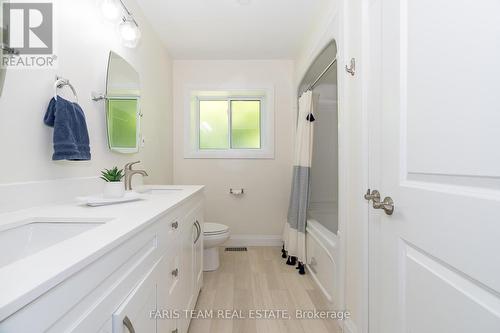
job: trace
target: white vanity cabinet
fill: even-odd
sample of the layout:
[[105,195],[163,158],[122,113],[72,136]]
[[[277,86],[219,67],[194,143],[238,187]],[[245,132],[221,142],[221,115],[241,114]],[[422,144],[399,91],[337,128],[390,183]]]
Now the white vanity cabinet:
[[157,310],[158,286],[162,283],[161,264],[161,260],[153,266],[153,267],[131,292],[112,315],[112,329],[114,333],[145,332],[156,332],[157,318],[151,318],[151,311]]
[[[203,241],[201,226],[203,221],[203,209],[202,204],[194,207],[186,216],[183,221],[180,237],[182,252],[181,258],[182,262],[181,267],[179,271],[180,281],[181,304],[180,305],[183,310],[189,311],[194,309],[199,291],[201,287],[199,280],[203,273],[202,269]],[[179,322],[178,328],[180,332],[187,332],[189,324],[189,319],[185,312]]]
[[172,207],[166,207],[164,213],[151,221],[145,223],[126,238],[92,259],[85,267],[66,277],[62,281],[34,300],[0,322],[0,333],[39,332],[129,333],[134,331],[138,333],[187,333],[190,321],[186,315],[187,311],[194,308],[202,283],[202,271],[203,243],[201,227],[203,220],[203,195],[201,189]]

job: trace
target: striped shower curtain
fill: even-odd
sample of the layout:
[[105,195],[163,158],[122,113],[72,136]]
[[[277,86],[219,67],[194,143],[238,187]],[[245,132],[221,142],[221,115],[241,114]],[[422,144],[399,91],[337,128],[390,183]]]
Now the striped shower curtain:
[[309,188],[311,160],[312,159],[314,120],[313,111],[313,100],[312,91],[308,91],[303,93],[299,100],[299,106],[298,119],[295,142],[295,149],[292,184],[288,215],[283,234],[283,239],[284,243],[283,254],[284,259],[288,256],[287,264],[294,265],[298,262],[298,269],[301,274],[305,274],[303,263],[306,259],[305,238],[305,234],[307,218],[307,211],[309,199]]

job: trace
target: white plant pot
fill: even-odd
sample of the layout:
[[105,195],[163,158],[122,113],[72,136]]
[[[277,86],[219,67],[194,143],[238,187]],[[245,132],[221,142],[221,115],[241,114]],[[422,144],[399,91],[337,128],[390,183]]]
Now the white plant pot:
[[107,182],[104,184],[103,197],[106,198],[119,198],[123,197],[125,193],[125,189],[124,184],[123,182]]

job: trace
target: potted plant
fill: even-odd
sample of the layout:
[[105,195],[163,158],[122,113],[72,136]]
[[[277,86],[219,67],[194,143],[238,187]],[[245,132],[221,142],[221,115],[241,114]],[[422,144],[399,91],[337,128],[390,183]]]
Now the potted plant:
[[123,173],[123,169],[118,169],[118,167],[114,167],[114,168],[101,171],[101,178],[106,182],[104,187],[103,196],[106,198],[119,198],[123,197],[125,193],[125,189],[124,185],[121,181],[124,176]]

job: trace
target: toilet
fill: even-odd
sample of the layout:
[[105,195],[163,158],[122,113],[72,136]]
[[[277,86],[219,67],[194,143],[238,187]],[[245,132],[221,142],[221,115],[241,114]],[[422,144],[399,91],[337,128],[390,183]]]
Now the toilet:
[[205,222],[203,226],[204,246],[204,256],[203,271],[214,271],[218,269],[219,265],[219,246],[229,239],[230,234],[229,227],[225,225],[216,223],[209,223]]

